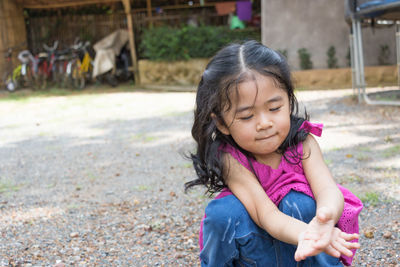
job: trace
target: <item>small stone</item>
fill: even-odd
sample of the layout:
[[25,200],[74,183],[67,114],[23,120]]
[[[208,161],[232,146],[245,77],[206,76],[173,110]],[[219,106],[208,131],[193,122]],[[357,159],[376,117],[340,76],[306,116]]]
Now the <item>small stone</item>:
[[61,262],[59,262],[57,263],[52,267],[65,267],[65,264]]
[[374,238],[374,231],[371,229],[367,229],[365,230],[364,231],[364,236],[367,238]]
[[392,233],[389,231],[385,231],[383,235],[384,238],[389,239],[392,237]]
[[77,232],[73,232],[71,233],[70,234],[70,238],[74,238],[79,237],[79,233]]

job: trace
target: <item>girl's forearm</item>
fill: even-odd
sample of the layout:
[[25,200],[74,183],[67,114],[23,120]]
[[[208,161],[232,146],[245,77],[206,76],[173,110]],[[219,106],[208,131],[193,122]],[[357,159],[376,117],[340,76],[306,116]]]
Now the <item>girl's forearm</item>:
[[267,232],[273,237],[279,240],[290,244],[297,245],[299,240],[299,234],[306,230],[307,224],[295,218],[289,216],[278,210],[275,211],[264,216],[258,216],[258,225],[262,228]]
[[315,197],[317,205],[317,210],[322,207],[327,207],[332,213],[332,217],[335,223],[337,223],[341,216],[343,211],[344,204],[344,200],[343,195],[340,190],[336,187],[326,187],[326,188],[320,191]]

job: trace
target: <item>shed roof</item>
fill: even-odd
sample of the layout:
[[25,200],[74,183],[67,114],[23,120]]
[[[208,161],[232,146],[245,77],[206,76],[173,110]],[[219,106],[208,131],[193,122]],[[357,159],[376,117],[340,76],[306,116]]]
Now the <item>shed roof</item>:
[[122,0],[16,0],[17,4],[18,4],[24,8],[33,9],[39,9],[56,8],[71,7],[87,5],[100,4],[107,4],[111,3],[122,2]]
[[[175,0],[171,1],[159,0],[14,0],[17,4],[24,8],[31,9],[50,9],[59,8],[78,7],[88,5],[105,4],[120,3],[126,1],[130,2],[132,8],[145,8],[149,6],[164,6],[169,5],[184,6],[188,6],[188,0]],[[207,0],[207,6],[212,5],[218,2],[231,1],[229,0]],[[193,3],[193,6],[199,5],[201,4]]]

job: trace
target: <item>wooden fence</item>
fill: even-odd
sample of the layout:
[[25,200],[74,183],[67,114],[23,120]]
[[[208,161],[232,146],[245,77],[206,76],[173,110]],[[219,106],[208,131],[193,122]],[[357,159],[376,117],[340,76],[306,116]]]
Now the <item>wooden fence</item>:
[[[77,37],[84,41],[88,40],[93,44],[112,32],[118,29],[127,28],[126,14],[118,11],[112,14],[102,15],[97,14],[95,15],[71,15],[38,17],[27,18],[27,32],[29,48],[35,53],[43,51],[43,44],[52,45],[55,40],[59,40],[59,48],[62,49],[69,47]],[[138,48],[141,41],[140,37],[143,29],[151,26],[155,27],[164,25],[177,26],[195,21],[199,24],[210,25],[222,25],[227,23],[227,17],[217,16],[214,9],[208,8],[193,10],[171,10],[148,17],[147,11],[133,11],[132,13],[135,35],[136,48]]]

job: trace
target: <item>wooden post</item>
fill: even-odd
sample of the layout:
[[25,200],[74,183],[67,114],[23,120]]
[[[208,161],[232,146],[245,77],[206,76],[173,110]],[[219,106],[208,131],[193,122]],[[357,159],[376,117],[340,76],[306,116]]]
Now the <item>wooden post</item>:
[[147,16],[149,20],[149,27],[152,28],[153,26],[152,13],[152,9],[151,0],[147,0]]
[[131,54],[133,71],[134,72],[135,84],[140,85],[140,78],[139,74],[137,57],[136,53],[134,37],[134,31],[131,12],[130,0],[122,0],[127,18],[128,29],[129,37],[130,50]]

